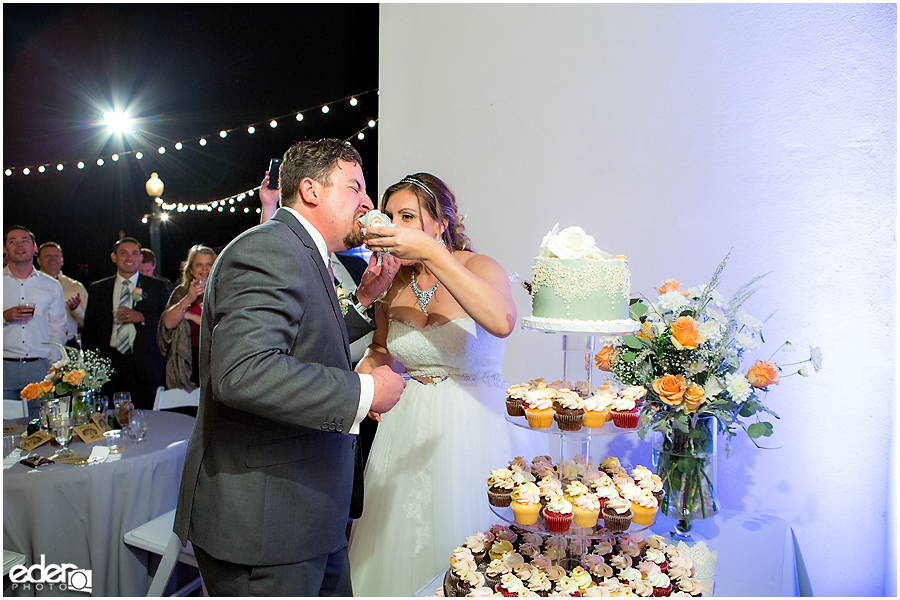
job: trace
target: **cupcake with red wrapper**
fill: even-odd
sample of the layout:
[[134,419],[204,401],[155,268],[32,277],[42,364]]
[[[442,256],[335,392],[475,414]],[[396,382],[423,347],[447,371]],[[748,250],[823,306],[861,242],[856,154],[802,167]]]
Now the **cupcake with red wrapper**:
[[653,573],[644,581],[653,586],[653,596],[658,597],[671,595],[672,587],[669,577],[663,573]]
[[561,495],[554,495],[549,500],[543,511],[543,516],[546,529],[553,533],[565,533],[571,526],[573,519],[572,504]]
[[611,417],[613,422],[616,427],[628,429],[637,427],[640,409],[636,405],[634,398],[626,396],[618,396],[611,402]]
[[519,592],[523,590],[527,592],[527,589],[522,581],[512,573],[506,573],[501,578],[500,583],[496,586],[496,590],[506,597],[514,597],[519,596]]

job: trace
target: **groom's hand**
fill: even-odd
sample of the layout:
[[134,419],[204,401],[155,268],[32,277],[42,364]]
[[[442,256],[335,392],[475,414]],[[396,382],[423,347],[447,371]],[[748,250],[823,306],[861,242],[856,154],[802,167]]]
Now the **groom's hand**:
[[406,385],[406,382],[402,376],[396,373],[388,366],[382,365],[372,370],[370,374],[373,376],[375,386],[373,399],[370,413],[380,414],[389,411],[398,401],[402,392]]

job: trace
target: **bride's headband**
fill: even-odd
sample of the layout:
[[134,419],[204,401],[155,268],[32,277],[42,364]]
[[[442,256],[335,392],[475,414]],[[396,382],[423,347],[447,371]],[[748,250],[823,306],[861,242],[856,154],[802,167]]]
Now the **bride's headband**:
[[424,184],[416,179],[412,177],[406,177],[399,183],[410,183],[424,190],[436,201],[436,197],[430,189]]

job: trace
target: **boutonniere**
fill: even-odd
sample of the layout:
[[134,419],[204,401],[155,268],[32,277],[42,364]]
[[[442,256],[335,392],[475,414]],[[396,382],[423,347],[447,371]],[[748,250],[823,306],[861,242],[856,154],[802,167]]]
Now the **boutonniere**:
[[337,283],[335,287],[336,292],[342,314],[342,315],[346,315],[352,302],[349,296],[343,287],[341,283]]
[[131,294],[131,296],[133,303],[137,303],[141,301],[146,298],[146,293],[139,287],[135,287]]

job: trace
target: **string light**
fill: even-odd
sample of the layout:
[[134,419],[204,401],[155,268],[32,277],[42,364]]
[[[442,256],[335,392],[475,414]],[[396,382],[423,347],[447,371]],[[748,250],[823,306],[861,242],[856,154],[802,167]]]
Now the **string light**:
[[254,126],[249,126],[247,130],[250,135],[254,134],[256,130]]
[[104,165],[104,161],[102,158],[98,158],[96,162],[96,163],[98,166],[102,166]]
[[111,157],[111,159],[115,162],[117,162],[119,159],[119,155],[117,154],[113,154]]
[[[351,107],[358,107],[361,97],[374,92],[376,96],[380,94],[377,88],[320,105],[322,114],[328,114],[330,110],[330,104],[336,104],[347,100]],[[119,131],[135,130],[130,121],[125,115],[117,114],[107,114],[107,118],[111,127],[118,127]],[[312,107],[293,112],[262,121],[263,123],[268,122],[271,128],[276,128],[280,119],[293,115],[298,124],[304,120],[303,112],[311,109]],[[27,167],[10,167],[5,169],[6,176],[12,176],[19,172],[23,174],[30,174],[33,169],[41,167],[38,165],[32,165]],[[143,153],[139,151],[130,151],[113,155],[112,160],[118,163],[118,157],[126,157],[132,155],[138,160],[143,159]],[[224,129],[219,131],[219,136],[223,139],[238,128]],[[195,138],[201,147],[206,147],[208,135],[199,138]],[[254,133],[261,123],[257,123],[247,126],[248,133]],[[174,142],[175,150],[181,150],[187,140]],[[84,169],[84,161],[79,161],[78,169]],[[164,154],[165,148],[161,146],[157,149],[160,154]],[[374,121],[370,121],[369,126],[374,128]],[[64,170],[57,166],[58,171]],[[58,163],[64,165],[68,163]]]

